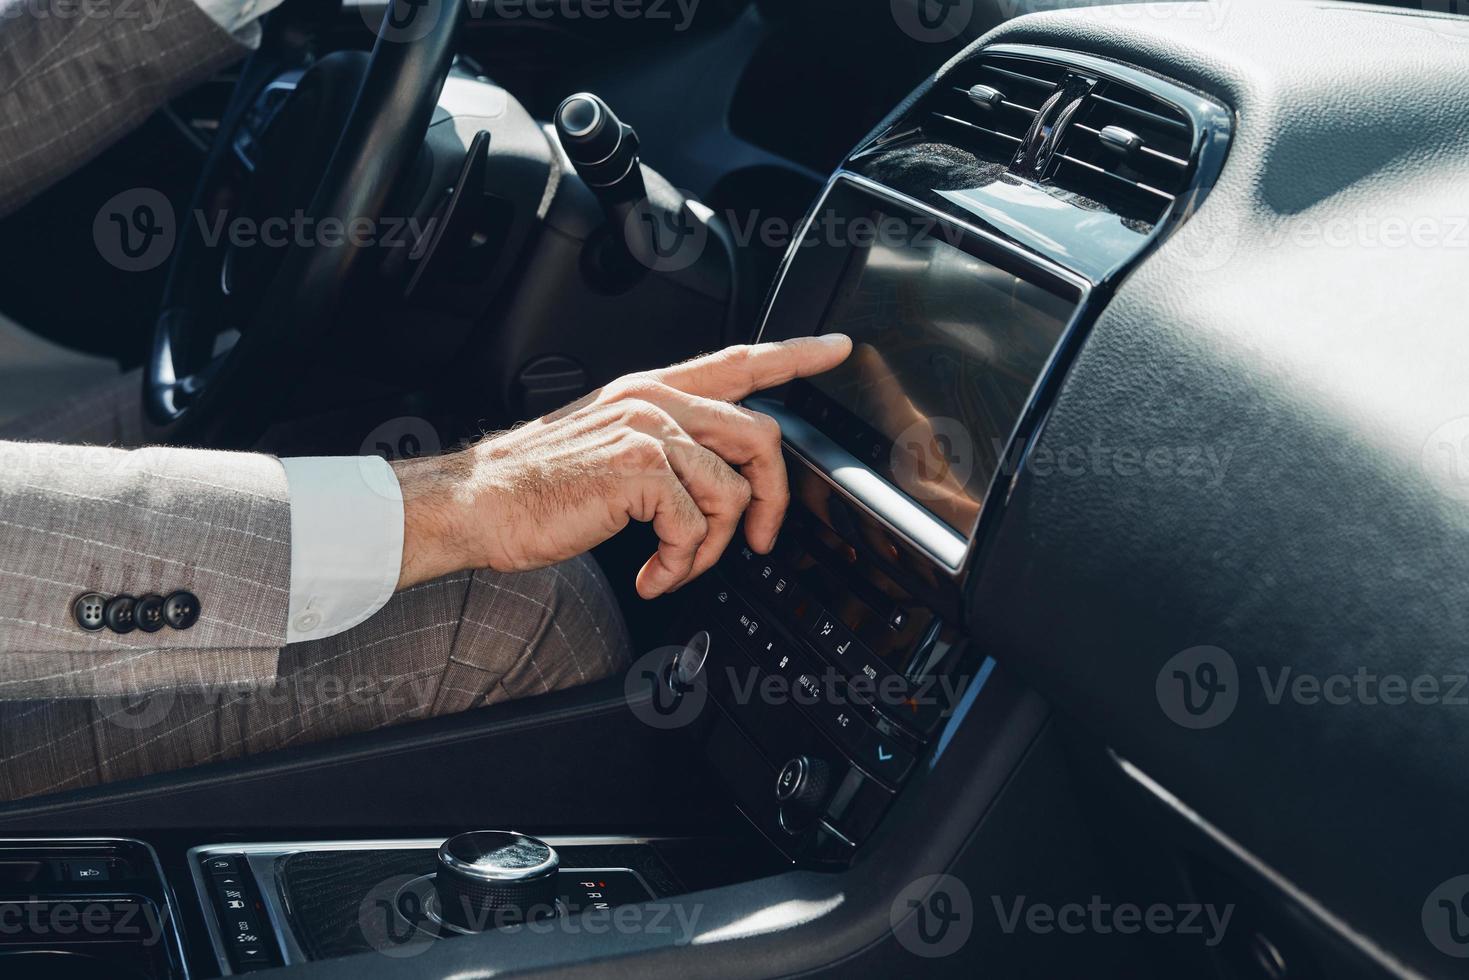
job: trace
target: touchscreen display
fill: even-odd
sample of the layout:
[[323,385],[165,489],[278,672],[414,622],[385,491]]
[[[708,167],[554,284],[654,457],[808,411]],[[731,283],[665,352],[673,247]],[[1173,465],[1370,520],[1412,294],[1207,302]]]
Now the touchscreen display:
[[836,441],[870,465],[955,530],[969,535],[1017,420],[1077,304],[962,250],[945,226],[873,212],[871,243],[853,249],[819,330],[851,335],[855,352],[844,365],[793,391],[794,407]]

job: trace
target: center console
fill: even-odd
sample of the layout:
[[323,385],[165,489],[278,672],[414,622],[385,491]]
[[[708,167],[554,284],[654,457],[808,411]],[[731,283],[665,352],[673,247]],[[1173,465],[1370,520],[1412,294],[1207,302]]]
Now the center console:
[[1227,111],[1199,94],[1119,64],[1076,53],[1021,45],[995,45],[945,70],[856,150],[828,182],[782,267],[761,328],[762,341],[842,331],[855,341],[852,357],[836,371],[765,393],[746,403],[782,423],[794,498],[778,548],[768,557],[734,548],[703,588],[703,607],[685,623],[702,668],[694,684],[677,671],[669,676],[673,695],[707,696],[718,709],[704,734],[707,754],[747,818],[791,861],[809,866],[841,866],[855,860],[915,771],[933,763],[961,715],[987,711],[995,663],[967,632],[970,575],[1085,330],[1125,274],[1199,204],[1221,166],[1231,127]]

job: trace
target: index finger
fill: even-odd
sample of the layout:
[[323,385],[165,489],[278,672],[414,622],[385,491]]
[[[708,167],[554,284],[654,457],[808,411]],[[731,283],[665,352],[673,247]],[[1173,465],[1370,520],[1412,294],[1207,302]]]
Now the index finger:
[[830,370],[844,361],[853,349],[851,339],[841,334],[827,334],[822,336],[797,338],[778,342],[732,347],[654,372],[653,376],[665,384],[690,394],[726,401],[736,401],[758,391]]

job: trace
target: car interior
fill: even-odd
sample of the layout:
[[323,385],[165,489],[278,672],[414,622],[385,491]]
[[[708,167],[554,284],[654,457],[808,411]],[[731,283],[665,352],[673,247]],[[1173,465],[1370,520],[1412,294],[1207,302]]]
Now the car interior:
[[[0,922],[0,975],[174,980],[278,972],[305,980],[559,976],[1203,977],[1238,980],[1462,976],[1469,953],[1469,728],[1458,692],[1469,669],[1469,332],[1464,287],[1469,231],[1469,7],[1457,1],[1241,0],[1145,4],[1001,0],[525,0],[289,0],[266,18],[260,47],[4,219],[0,417],[13,417],[137,370],[150,442],[298,455],[421,456],[544,414],[620,376],[737,344],[844,331],[857,347],[841,368],[746,400],[781,424],[793,502],[770,556],[734,544],[709,575],[651,602],[632,588],[653,533],[636,524],[596,550],[635,642],[629,673],[570,690],[242,759],[0,805],[0,898],[40,918]],[[211,230],[213,218],[292,211],[400,218],[402,240],[248,250]],[[138,269],[97,246],[98,205],[141,187],[157,189],[180,220],[168,261]],[[101,937],[33,927],[81,900],[119,927]]]

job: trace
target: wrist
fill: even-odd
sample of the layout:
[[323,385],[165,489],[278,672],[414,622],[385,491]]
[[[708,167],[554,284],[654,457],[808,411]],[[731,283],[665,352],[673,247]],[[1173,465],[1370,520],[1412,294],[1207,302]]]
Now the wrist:
[[401,589],[465,569],[488,568],[504,570],[509,564],[492,544],[496,538],[493,499],[479,453],[472,449],[428,459],[398,461],[391,464],[402,488],[404,519],[403,553],[397,588]]

